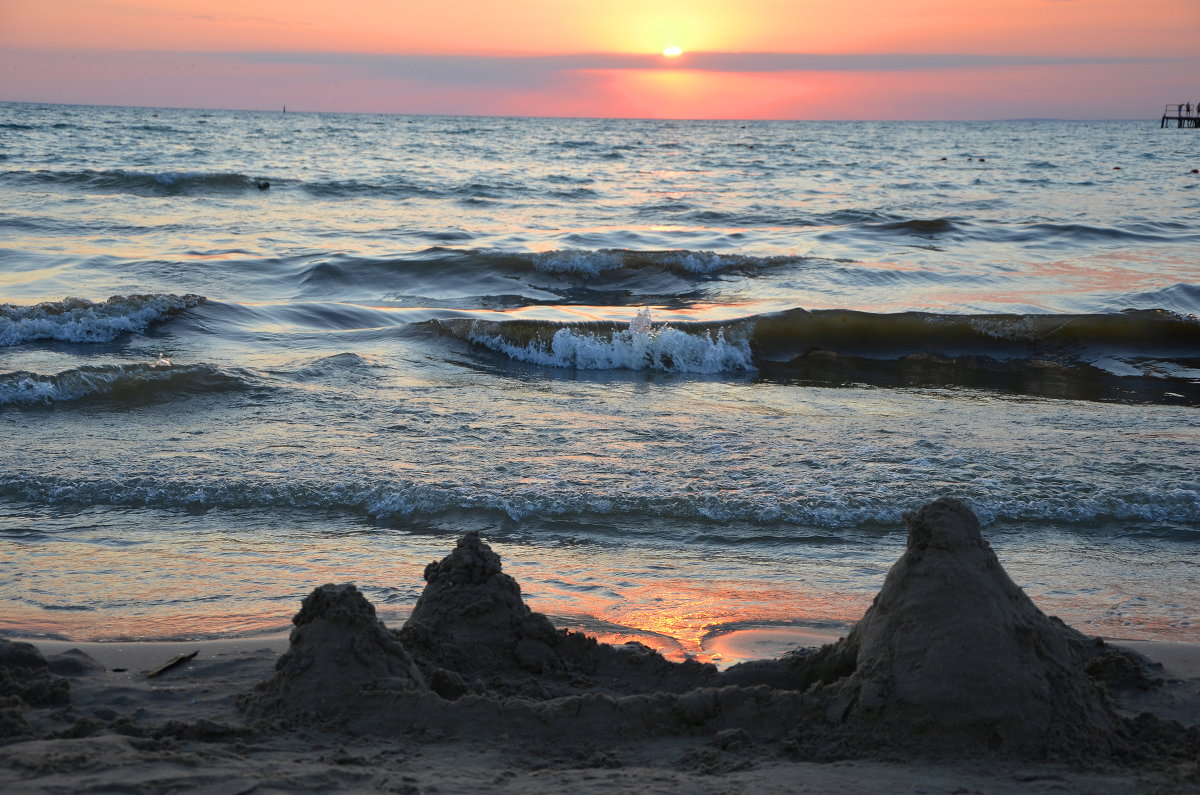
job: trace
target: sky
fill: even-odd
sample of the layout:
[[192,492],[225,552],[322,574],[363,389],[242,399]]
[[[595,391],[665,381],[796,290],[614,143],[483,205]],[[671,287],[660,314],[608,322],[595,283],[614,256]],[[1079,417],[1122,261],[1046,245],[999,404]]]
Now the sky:
[[[1158,118],[1166,104],[1200,101],[1200,0],[339,0],[0,0],[0,100],[169,107],[491,115],[661,118],[858,119]],[[669,46],[684,51],[676,57],[661,54]]]

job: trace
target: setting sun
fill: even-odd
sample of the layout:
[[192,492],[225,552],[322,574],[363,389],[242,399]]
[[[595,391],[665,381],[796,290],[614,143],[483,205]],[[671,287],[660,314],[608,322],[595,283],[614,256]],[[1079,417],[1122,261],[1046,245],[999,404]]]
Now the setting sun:
[[662,55],[669,57],[676,57],[682,55],[683,53],[682,49],[677,46],[669,46],[662,51]]

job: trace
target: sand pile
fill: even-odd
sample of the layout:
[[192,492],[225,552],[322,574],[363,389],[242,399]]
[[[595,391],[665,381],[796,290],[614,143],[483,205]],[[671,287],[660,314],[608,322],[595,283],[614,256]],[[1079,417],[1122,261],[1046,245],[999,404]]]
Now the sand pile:
[[1109,756],[1130,737],[1127,723],[1116,715],[1101,685],[1086,673],[1090,661],[1108,650],[1042,613],[1007,575],[981,533],[978,520],[962,502],[943,497],[907,517],[909,546],[891,570],[871,607],[846,638],[791,664],[795,684],[815,683],[805,700],[818,710],[818,720],[800,733],[812,743],[901,748],[936,754],[969,749],[1038,756]]
[[252,714],[275,712],[331,716],[356,710],[372,700],[373,691],[407,691],[428,689],[422,675],[405,649],[377,618],[374,606],[351,584],[327,584],[316,589],[303,600],[300,612],[294,617],[289,650],[277,660],[275,676],[259,685],[242,702],[242,707]]
[[428,564],[424,573],[426,585],[400,635],[406,645],[414,649],[423,660],[463,676],[485,675],[514,670],[542,673],[561,668],[563,664],[554,650],[559,633],[544,615],[531,611],[524,603],[518,583],[502,571],[500,557],[473,531],[459,539],[455,549],[441,561]]
[[427,585],[398,637],[425,671],[434,690],[450,699],[468,691],[547,698],[587,691],[626,692],[681,691],[716,681],[716,668],[695,663],[673,664],[639,643],[616,647],[600,644],[584,635],[556,629],[545,615],[532,611],[523,601],[519,584],[502,570],[500,557],[474,531],[461,537],[451,555],[427,566],[424,575]]
[[48,662],[32,644],[0,639],[0,740],[8,740],[29,735],[33,733],[23,714],[25,707],[44,707],[65,705],[70,702],[69,685],[66,679],[52,674]]
[[531,611],[523,602],[518,584],[501,570],[500,557],[473,532],[461,538],[449,556],[426,567],[427,586],[402,631],[390,631],[377,619],[374,607],[351,585],[325,585],[308,595],[295,619],[288,650],[278,661],[275,675],[238,701],[243,710],[254,718],[300,718],[345,724],[373,733],[491,734],[491,721],[502,715],[511,731],[520,726],[526,738],[539,732],[555,739],[568,726],[579,725],[581,736],[627,726],[637,733],[647,720],[666,725],[676,720],[676,694],[717,680],[715,667],[696,663],[674,664],[640,644],[613,648],[581,634],[556,629],[544,615]]

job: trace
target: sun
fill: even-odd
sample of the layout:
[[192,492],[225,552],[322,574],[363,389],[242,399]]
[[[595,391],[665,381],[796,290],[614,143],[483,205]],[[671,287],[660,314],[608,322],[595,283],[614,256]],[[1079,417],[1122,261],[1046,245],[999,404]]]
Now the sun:
[[683,50],[679,47],[673,45],[666,48],[662,51],[662,55],[669,57],[677,57],[683,54]]

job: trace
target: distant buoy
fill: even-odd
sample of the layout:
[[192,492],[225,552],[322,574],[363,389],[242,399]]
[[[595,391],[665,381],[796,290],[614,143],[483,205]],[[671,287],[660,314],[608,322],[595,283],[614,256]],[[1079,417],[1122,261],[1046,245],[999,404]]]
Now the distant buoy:
[[1195,174],[1200,174],[1200,169],[1192,169],[1190,173]]
[[947,161],[947,158],[945,157],[941,157],[940,160],[943,161]]
[[984,158],[978,158],[978,162],[986,162],[986,159]]
[[1121,167],[1117,166],[1118,167],[1113,167],[1112,171],[1113,170],[1121,170]]

